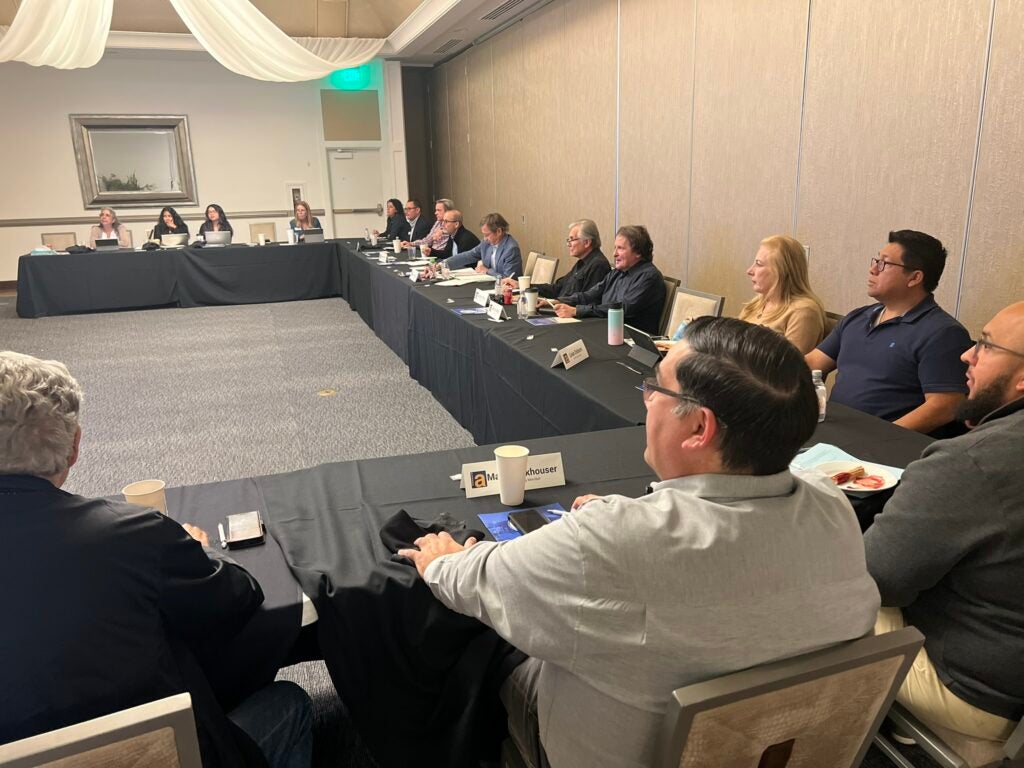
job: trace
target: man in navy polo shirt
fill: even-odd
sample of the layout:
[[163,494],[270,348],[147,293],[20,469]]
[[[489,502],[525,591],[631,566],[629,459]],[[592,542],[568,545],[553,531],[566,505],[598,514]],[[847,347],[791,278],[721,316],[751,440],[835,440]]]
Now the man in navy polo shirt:
[[830,399],[891,421],[903,427],[929,434],[953,421],[956,410],[966,393],[966,365],[959,357],[972,344],[965,328],[936,304],[933,294],[943,271],[947,253],[938,239],[924,233],[908,230],[889,232],[889,242],[869,264],[868,293],[877,303],[851,311],[816,349],[806,355],[807,365],[826,374],[838,368],[839,372]]

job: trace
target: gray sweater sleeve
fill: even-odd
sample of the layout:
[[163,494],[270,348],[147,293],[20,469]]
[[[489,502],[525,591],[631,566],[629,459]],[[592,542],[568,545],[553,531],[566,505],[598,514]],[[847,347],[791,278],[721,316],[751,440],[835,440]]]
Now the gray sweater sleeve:
[[883,606],[906,607],[915,601],[920,593],[933,587],[959,562],[986,538],[998,534],[999,527],[991,517],[997,510],[982,509],[973,502],[973,489],[977,483],[986,482],[984,476],[970,454],[947,441],[940,441],[928,447],[920,459],[909,466],[893,496],[865,534],[864,541],[868,569],[878,586]]

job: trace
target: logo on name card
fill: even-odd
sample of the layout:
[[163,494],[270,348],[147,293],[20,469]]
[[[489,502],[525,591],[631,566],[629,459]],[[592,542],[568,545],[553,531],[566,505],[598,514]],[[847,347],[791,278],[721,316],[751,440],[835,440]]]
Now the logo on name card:
[[550,367],[553,368],[563,365],[567,371],[590,356],[582,339],[580,339],[557,351],[554,359]]
[[[561,453],[549,453],[551,454],[531,455],[528,459],[526,474],[526,491],[530,490],[565,485],[565,475]],[[461,472],[462,486],[468,498],[499,494],[497,462],[493,460],[464,464]]]

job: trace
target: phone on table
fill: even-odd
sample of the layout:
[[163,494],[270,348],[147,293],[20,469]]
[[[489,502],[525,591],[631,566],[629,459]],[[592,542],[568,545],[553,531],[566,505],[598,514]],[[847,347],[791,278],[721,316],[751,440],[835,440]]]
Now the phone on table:
[[548,524],[551,521],[547,518],[536,509],[529,509],[510,512],[508,518],[510,526],[524,535]]
[[226,544],[229,549],[238,549],[263,544],[265,540],[265,531],[259,511],[252,511],[244,513],[227,515],[228,530]]

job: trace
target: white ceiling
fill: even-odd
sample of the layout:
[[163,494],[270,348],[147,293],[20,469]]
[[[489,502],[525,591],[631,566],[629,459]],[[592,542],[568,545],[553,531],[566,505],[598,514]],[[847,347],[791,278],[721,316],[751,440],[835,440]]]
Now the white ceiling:
[[[284,31],[292,37],[341,37],[390,38],[381,55],[408,64],[428,66],[450,58],[479,40],[552,0],[389,0],[250,0],[253,4]],[[159,56],[201,56],[205,54],[179,18],[168,0],[114,0],[112,32],[170,34],[165,40],[158,35],[112,35],[107,49],[123,51],[122,55]],[[0,25],[11,25],[21,0],[0,0]]]

